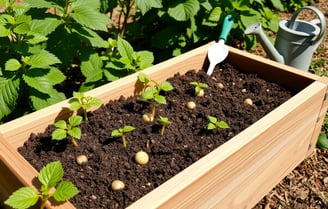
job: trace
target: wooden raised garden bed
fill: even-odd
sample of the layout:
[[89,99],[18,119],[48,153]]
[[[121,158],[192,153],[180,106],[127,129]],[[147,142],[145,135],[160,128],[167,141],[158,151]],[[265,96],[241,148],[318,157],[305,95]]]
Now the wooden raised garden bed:
[[[129,209],[154,208],[251,208],[281,180],[312,152],[319,134],[328,105],[326,98],[328,82],[326,78],[322,78],[230,47],[227,61],[233,64],[239,70],[246,73],[256,73],[268,81],[274,82],[290,90],[298,93],[290,99],[224,144],[169,180],[128,207]],[[36,170],[17,152],[17,148],[23,145],[31,133],[43,132],[47,126],[57,120],[67,118],[70,114],[68,100],[57,104],[4,124],[0,126],[0,201],[4,201],[14,190],[23,185],[35,185]],[[142,71],[155,80],[162,81],[178,72],[182,74],[192,69],[208,69],[207,50],[211,43]],[[136,73],[88,92],[87,94],[101,99],[104,103],[118,98],[122,95],[127,96],[135,94],[137,87],[136,83],[138,73]],[[69,201],[61,205],[51,206],[55,208],[75,208]]]

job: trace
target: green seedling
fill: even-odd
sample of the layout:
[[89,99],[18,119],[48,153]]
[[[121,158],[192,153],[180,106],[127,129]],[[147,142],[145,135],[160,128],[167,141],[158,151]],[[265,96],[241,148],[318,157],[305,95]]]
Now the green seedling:
[[53,130],[52,136],[52,140],[61,140],[67,137],[68,134],[70,137],[71,142],[76,148],[78,145],[75,139],[80,139],[81,137],[81,129],[78,127],[81,123],[83,119],[82,116],[72,116],[68,118],[68,123],[65,122],[67,121],[61,120],[57,121],[54,125],[56,128],[54,132]]
[[41,200],[40,209],[45,208],[46,203],[48,199],[53,197],[55,201],[60,202],[66,201],[73,197],[79,193],[79,191],[73,183],[69,181],[62,180],[64,173],[62,165],[60,161],[55,161],[48,164],[41,169],[39,174],[38,179],[41,184],[41,188],[38,190],[33,187],[22,187],[15,191],[11,195],[4,203],[9,206],[13,208],[25,209],[34,206],[38,201],[40,197]]
[[132,126],[126,125],[128,126],[124,126],[123,128],[116,129],[112,131],[111,136],[117,137],[121,137],[124,148],[126,148],[127,143],[126,140],[125,133],[127,133],[133,131],[135,128]]
[[80,109],[82,109],[85,121],[88,121],[87,112],[87,110],[91,109],[91,108],[100,106],[102,103],[103,102],[99,99],[94,97],[89,96],[85,96],[82,92],[73,92],[73,98],[69,100],[71,110],[76,111]]
[[[143,83],[144,85],[143,91],[142,91],[141,95],[141,99],[146,101],[147,100],[151,101],[151,112],[150,117],[152,122],[155,117],[156,108],[156,104],[167,104],[165,96],[161,95],[160,94],[161,91],[169,91],[173,90],[173,87],[170,82],[166,81],[164,81],[161,83],[156,82],[156,81],[149,78],[143,73],[140,73],[138,76],[139,81]],[[155,84],[152,86],[148,85],[151,83]]]
[[216,117],[210,116],[208,116],[209,121],[210,121],[207,127],[208,130],[216,130],[220,128],[221,129],[225,129],[229,128],[229,125],[224,121],[219,121]]
[[204,89],[208,88],[208,85],[204,83],[197,82],[193,81],[195,82],[191,82],[189,83],[195,87],[195,95],[200,97],[203,96],[204,96]]
[[319,138],[318,136],[317,146],[320,148],[324,149],[328,149],[328,139],[326,134],[324,133],[320,133]]
[[166,126],[170,125],[172,122],[166,117],[159,116],[158,120],[162,125],[161,131],[160,134],[163,135],[164,135],[164,133]]

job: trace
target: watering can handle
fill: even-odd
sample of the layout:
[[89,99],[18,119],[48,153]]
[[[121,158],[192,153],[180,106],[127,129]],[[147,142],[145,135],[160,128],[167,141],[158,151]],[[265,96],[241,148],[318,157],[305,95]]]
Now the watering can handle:
[[302,10],[307,9],[312,10],[319,18],[319,22],[315,22],[319,24],[320,24],[320,32],[316,40],[313,40],[312,45],[314,45],[319,41],[320,41],[323,36],[324,36],[326,28],[326,23],[324,14],[318,9],[316,7],[310,6],[304,6],[296,11],[288,22],[288,23],[287,27],[293,29],[294,24],[296,19],[298,15]]

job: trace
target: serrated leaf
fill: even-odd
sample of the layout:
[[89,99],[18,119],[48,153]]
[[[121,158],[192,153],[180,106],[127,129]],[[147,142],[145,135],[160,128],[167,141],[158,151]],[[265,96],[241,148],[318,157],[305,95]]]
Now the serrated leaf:
[[143,15],[149,11],[150,9],[155,8],[160,8],[164,7],[162,5],[162,1],[160,0],[146,0],[148,1],[142,0],[136,0],[136,4],[138,8],[139,8],[142,13],[142,15]]
[[81,129],[78,127],[74,127],[70,130],[68,130],[68,134],[76,139],[80,139],[81,137]]
[[73,183],[66,181],[62,181],[57,187],[55,192],[54,195],[54,199],[57,201],[64,201],[68,200],[73,197],[79,193],[79,191],[75,186]]
[[5,70],[12,71],[16,71],[21,68],[21,66],[20,62],[16,59],[12,58],[13,59],[9,59],[5,64]]
[[170,7],[168,10],[168,14],[173,18],[179,21],[185,21],[189,19],[191,17],[195,15],[196,15],[200,8],[200,6],[199,1],[195,0],[184,0],[183,2],[175,4],[174,7]]
[[0,119],[1,119],[5,116],[9,115],[14,109],[15,108],[17,103],[16,102],[19,96],[20,88],[20,84],[21,80],[13,76],[8,78],[4,77],[0,77]]
[[108,16],[99,12],[91,7],[90,8],[88,4],[76,4],[78,3],[73,2],[71,6],[72,11],[73,11],[70,15],[75,21],[89,28],[102,31],[107,31],[107,25],[111,23],[111,21]]
[[24,75],[23,73],[23,78],[27,85],[45,94],[47,94],[53,89],[53,85],[51,84],[47,78],[40,76],[30,76],[30,74],[26,73]]
[[31,187],[22,187],[13,193],[4,203],[7,205],[8,205],[13,208],[25,209],[29,208],[37,203],[39,196],[35,189]]
[[138,76],[138,80],[143,83],[149,83],[150,81],[150,80],[147,75],[143,73],[139,73]]
[[0,37],[6,37],[10,35],[11,34],[11,30],[2,25],[0,25]]
[[130,43],[127,41],[123,39],[119,36],[118,35],[117,43],[117,47],[120,54],[123,58],[127,58],[129,61],[129,63],[132,63],[134,59],[133,54],[134,54],[134,50]]
[[160,84],[161,90],[165,91],[169,91],[174,89],[170,82],[166,81],[164,81]]
[[166,100],[164,96],[160,95],[155,95],[154,100],[159,104],[166,104]]
[[67,124],[66,121],[62,120],[60,120],[55,123],[54,124],[55,127],[57,128],[66,129],[67,128]]
[[22,23],[18,25],[14,28],[14,29],[13,31],[18,34],[25,34],[29,32],[30,30],[30,25],[27,23]]
[[62,178],[64,173],[61,162],[59,161],[55,161],[50,163],[49,163],[41,169],[38,177],[39,181],[49,189],[55,186]]
[[48,90],[50,91],[46,93],[48,94],[45,94],[33,88],[29,88],[29,92],[30,96],[29,97],[32,103],[32,105],[33,109],[38,110],[53,104],[57,103],[66,99],[65,94],[62,93],[53,88]]
[[107,42],[100,37],[97,33],[88,28],[84,27],[83,27],[80,25],[73,25],[72,27],[72,31],[77,34],[79,35],[79,37],[87,43],[94,47],[106,48],[108,44],[107,43]]
[[140,96],[142,100],[147,100],[152,99],[154,98],[154,94],[155,94],[157,93],[157,89],[153,87],[149,87],[145,90],[147,91],[142,92],[142,94]]
[[102,68],[103,66],[103,62],[96,52],[95,53],[90,55],[89,60],[86,61],[82,61],[81,66],[81,70],[82,74],[86,77],[86,82],[95,82],[103,78],[103,72]]
[[81,116],[73,116],[68,119],[70,125],[72,126],[76,126],[80,125],[83,119]]
[[55,140],[61,140],[67,137],[67,131],[63,129],[57,129],[53,131],[52,134],[52,139]]
[[73,110],[79,110],[82,106],[78,99],[77,98],[73,98],[69,100],[70,105],[70,109]]
[[34,45],[39,43],[44,42],[49,39],[46,36],[36,33],[29,32],[26,37],[27,41],[27,43]]
[[40,20],[38,19],[33,19],[31,23],[31,30],[32,32],[46,36],[53,32],[58,26],[62,23],[61,20],[60,20],[56,18],[45,18]]
[[153,65],[154,59],[153,53],[149,51],[137,51],[139,52],[135,52],[137,58],[137,62],[140,68],[140,70],[145,69]]
[[51,65],[61,63],[61,61],[53,54],[45,50],[42,50],[40,53],[36,54],[30,56],[26,63],[27,64],[34,68],[49,68]]

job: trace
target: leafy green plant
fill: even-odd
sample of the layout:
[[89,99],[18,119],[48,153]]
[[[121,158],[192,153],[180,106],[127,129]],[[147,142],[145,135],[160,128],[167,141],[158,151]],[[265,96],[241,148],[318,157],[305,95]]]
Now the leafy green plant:
[[73,98],[69,100],[71,110],[76,110],[82,109],[85,121],[88,121],[87,112],[87,110],[91,109],[91,108],[100,106],[102,103],[103,102],[99,99],[91,96],[85,96],[84,93],[80,92],[73,92]]
[[121,137],[124,149],[125,147],[126,149],[127,143],[125,134],[134,130],[135,128],[132,126],[127,125],[122,128],[116,129],[112,131],[111,136],[117,137]]
[[171,121],[166,117],[159,116],[158,120],[162,125],[162,127],[160,133],[162,135],[164,135],[165,130],[166,126],[170,125],[172,122],[173,121]]
[[195,95],[198,96],[204,96],[204,89],[208,88],[208,85],[205,83],[197,82],[193,81],[195,82],[191,82],[189,83],[195,87],[194,91],[195,89]]
[[77,116],[72,116],[68,118],[68,123],[64,120],[60,120],[55,123],[54,126],[57,128],[53,131],[52,135],[52,139],[55,140],[62,140],[66,138],[67,136],[67,134],[70,138],[71,143],[75,146],[78,146],[78,142],[77,144],[76,139],[80,139],[81,137],[81,130],[79,126],[81,123],[83,119],[82,116]]
[[[104,14],[99,13],[100,2],[96,1],[72,0],[60,1],[42,0],[38,1],[30,0],[25,0],[19,3],[15,1],[0,1],[0,5],[4,10],[0,17],[0,120],[7,116],[10,117],[17,117],[28,112],[37,110],[58,102],[66,98],[65,93],[60,91],[67,77],[79,62],[80,58],[89,59],[88,55],[92,53],[97,48],[102,48],[107,46],[106,42],[94,31],[107,31],[107,25],[112,21]],[[74,76],[69,76],[70,79],[78,79],[78,74]]]
[[[166,100],[165,96],[161,95],[161,91],[165,91],[165,92],[173,90],[173,87],[170,82],[166,81],[164,81],[161,83],[156,82],[155,80],[151,79],[146,75],[143,73],[139,73],[138,78],[139,81],[144,84],[144,91],[140,94],[141,99],[147,101],[147,100],[151,101],[151,109],[150,118],[152,118],[151,122],[155,118],[156,108],[156,104],[166,104]],[[154,84],[154,86],[149,86],[149,82]]]
[[209,122],[207,128],[209,130],[216,130],[220,128],[220,129],[224,129],[229,128],[229,126],[225,121],[221,121],[217,119],[218,118],[212,116],[208,116]]
[[328,139],[326,134],[324,133],[320,133],[318,138],[317,145],[318,147],[324,149],[328,149]]
[[53,197],[57,202],[60,202],[68,200],[73,197],[79,193],[79,191],[73,183],[69,181],[62,180],[64,173],[61,162],[59,161],[48,163],[48,164],[41,169],[39,174],[38,179],[41,184],[41,187],[38,192],[34,187],[24,187],[20,188],[11,195],[4,203],[9,206],[13,208],[25,209],[30,207],[34,205],[41,199],[40,209],[42,209],[45,207],[46,201]]

